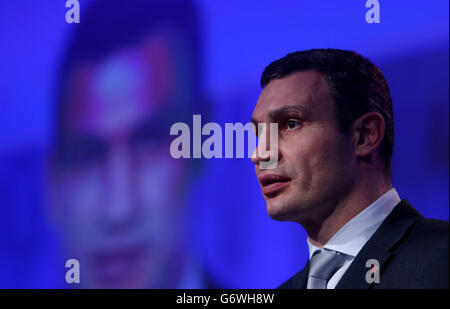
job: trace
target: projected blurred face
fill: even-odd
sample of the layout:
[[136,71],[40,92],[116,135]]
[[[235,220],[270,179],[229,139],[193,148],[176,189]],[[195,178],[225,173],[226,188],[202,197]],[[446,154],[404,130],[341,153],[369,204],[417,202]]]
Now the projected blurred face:
[[263,195],[267,203],[267,211],[272,218],[279,220],[286,220],[309,224],[313,222],[319,222],[331,209],[336,202],[342,197],[352,178],[353,162],[351,138],[339,132],[337,123],[335,103],[330,98],[328,84],[321,74],[315,71],[307,71],[294,73],[284,78],[272,80],[262,91],[253,114],[253,120],[260,123],[279,123],[278,141],[279,161],[276,169],[259,169],[260,158],[253,159],[257,175],[261,185]]
[[176,104],[183,104],[191,95],[185,91],[189,85],[181,85],[175,81],[177,65],[169,39],[163,35],[154,35],[152,38],[136,47],[121,50],[100,61],[82,63],[72,72],[68,87],[64,117],[65,139],[60,156],[64,162],[55,180],[59,197],[59,209],[62,225],[71,257],[80,259],[81,283],[90,287],[107,288],[161,287],[164,278],[170,277],[170,271],[164,268],[171,260],[177,239],[178,217],[182,215],[178,206],[183,185],[184,168],[181,161],[170,158],[169,147],[170,142],[169,129],[176,116]]

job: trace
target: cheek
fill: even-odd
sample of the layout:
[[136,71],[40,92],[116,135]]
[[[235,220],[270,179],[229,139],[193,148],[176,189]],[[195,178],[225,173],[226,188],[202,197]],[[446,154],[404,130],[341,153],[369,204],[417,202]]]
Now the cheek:
[[101,214],[99,205],[104,205],[105,189],[100,171],[93,169],[92,170],[69,174],[67,174],[60,178],[59,187],[59,197],[57,207],[59,207],[58,224],[65,240],[65,243],[68,247],[69,251],[73,251],[82,256],[96,243],[99,229],[98,219]]
[[345,139],[339,135],[330,135],[330,138],[325,140],[319,144],[315,145],[316,146],[310,157],[311,159],[311,163],[310,167],[313,172],[313,181],[319,190],[322,188],[327,187],[332,191],[331,187],[339,187],[346,182],[346,178],[351,174],[351,169],[350,165],[351,159],[351,153]]
[[179,222],[182,212],[183,205],[181,196],[177,193],[182,191],[180,188],[180,182],[183,178],[184,172],[182,161],[170,159],[165,156],[153,156],[153,159],[140,161],[138,168],[135,169],[135,187],[136,201],[140,210],[140,225],[150,236],[152,244],[159,249],[151,254],[160,255],[164,255],[164,247],[172,245],[172,241],[177,235],[176,227],[179,226]]
[[102,172],[98,169],[91,169],[81,172],[68,174],[63,177],[60,188],[61,204],[64,210],[64,216],[67,221],[76,221],[81,220],[86,221],[93,220],[98,209],[97,205],[101,204],[104,190],[102,178]]
[[156,211],[169,212],[174,208],[178,198],[176,192],[181,192],[180,188],[184,173],[183,165],[181,160],[174,160],[165,154],[155,155],[139,161],[138,167],[136,169],[136,193],[140,204],[146,209]]
[[289,161],[289,167],[295,169],[297,178],[303,187],[318,187],[318,190],[323,185],[325,180],[331,178],[343,168],[342,163],[349,158],[344,153],[339,139],[331,134],[322,134],[319,136],[312,136],[307,139],[300,140],[295,144],[291,144],[289,153],[287,156],[287,161]]

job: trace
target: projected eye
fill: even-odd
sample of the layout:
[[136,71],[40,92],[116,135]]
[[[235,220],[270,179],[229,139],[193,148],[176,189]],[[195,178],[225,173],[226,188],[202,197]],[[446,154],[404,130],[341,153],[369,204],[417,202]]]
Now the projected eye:
[[58,156],[61,162],[66,165],[77,168],[88,166],[94,163],[98,163],[103,161],[106,157],[107,153],[107,143],[98,138],[89,136],[78,136],[74,137],[70,137],[66,139],[62,142],[58,151]]

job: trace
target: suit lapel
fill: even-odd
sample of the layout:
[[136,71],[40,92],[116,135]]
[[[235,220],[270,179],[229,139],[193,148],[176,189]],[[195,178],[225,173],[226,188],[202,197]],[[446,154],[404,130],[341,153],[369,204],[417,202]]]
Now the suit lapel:
[[381,249],[369,243],[364,246],[364,247],[360,252],[355,258],[349,268],[339,282],[336,287],[336,289],[365,289],[369,288],[371,284],[366,281],[366,273],[370,270],[366,266],[366,261],[370,259],[376,259],[379,263],[380,269],[382,269],[383,265],[388,259],[390,255],[390,252]]
[[394,209],[364,246],[355,258],[346,272],[337,285],[336,289],[368,289],[372,284],[367,283],[365,278],[366,274],[369,270],[366,266],[366,261],[370,259],[374,259],[378,260],[380,268],[380,279],[382,275],[383,266],[390,257],[390,249],[401,240],[408,229],[418,220],[422,217],[404,198]]
[[304,268],[299,274],[298,278],[294,284],[295,284],[295,289],[306,289],[309,271],[310,262],[308,261]]

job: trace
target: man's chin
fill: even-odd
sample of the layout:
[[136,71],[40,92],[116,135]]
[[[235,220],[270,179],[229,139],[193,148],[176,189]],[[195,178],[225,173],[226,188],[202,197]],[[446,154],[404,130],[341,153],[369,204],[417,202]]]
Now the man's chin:
[[144,288],[145,278],[143,278],[143,274],[147,272],[143,269],[139,270],[134,269],[130,265],[130,273],[126,274],[121,274],[105,276],[97,276],[93,278],[94,280],[93,287],[100,289],[129,289]]
[[121,248],[114,248],[106,250],[96,250],[90,257],[91,265],[90,269],[92,278],[97,288],[112,288],[116,289],[139,288],[143,288],[143,284],[152,276],[152,270],[148,265],[153,260],[149,252],[149,248],[143,245],[138,246]]
[[284,205],[280,205],[277,203],[273,203],[269,201],[267,203],[267,212],[271,219],[279,221],[295,221],[294,211],[288,207]]

